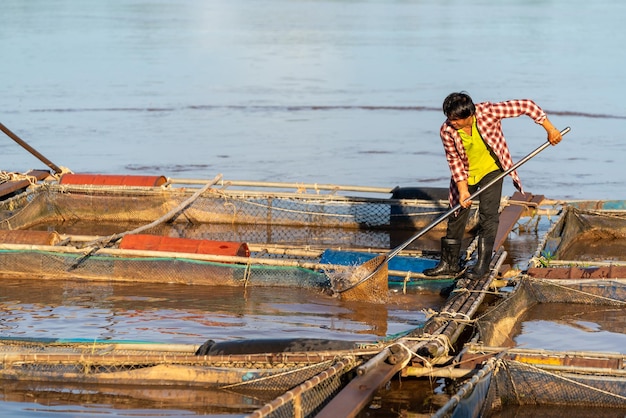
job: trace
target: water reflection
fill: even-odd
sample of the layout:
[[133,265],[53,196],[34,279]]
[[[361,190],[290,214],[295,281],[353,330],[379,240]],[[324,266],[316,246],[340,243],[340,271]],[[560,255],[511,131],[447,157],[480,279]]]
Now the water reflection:
[[4,411],[13,412],[12,403],[24,403],[21,408],[38,412],[38,414],[50,414],[56,417],[72,417],[90,415],[100,415],[112,405],[117,405],[115,416],[149,417],[147,416],[172,417],[202,415],[220,416],[225,415],[234,418],[252,411],[271,399],[243,395],[224,390],[184,388],[168,388],[115,385],[58,384],[41,382],[3,382],[3,389],[0,393],[0,401],[6,402],[10,406]]
[[416,327],[425,319],[422,309],[437,308],[443,301],[437,293],[437,289],[415,289],[404,295],[393,296],[390,304],[386,305],[357,302],[346,302],[319,292],[303,289],[250,288],[191,286],[176,284],[130,284],[56,280],[38,281],[36,287],[31,280],[4,280],[0,285],[0,309],[3,313],[0,322],[0,336],[9,337],[110,339],[199,344],[208,339],[221,340],[236,339],[309,337],[361,341],[371,341]]
[[559,303],[543,303],[535,306],[528,311],[514,340],[516,345],[524,348],[541,349],[561,351],[592,351],[626,353],[626,308],[622,308]]

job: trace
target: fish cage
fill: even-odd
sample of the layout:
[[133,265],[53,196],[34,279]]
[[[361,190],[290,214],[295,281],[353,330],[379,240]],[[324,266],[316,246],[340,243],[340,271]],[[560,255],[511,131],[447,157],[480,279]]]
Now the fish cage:
[[[577,312],[584,312],[592,307],[609,307],[622,310],[626,308],[626,281],[617,279],[597,280],[593,283],[586,281],[582,287],[578,280],[563,280],[539,279],[521,275],[512,293],[477,318],[474,326],[476,330],[475,337],[460,353],[458,364],[467,371],[466,386],[462,393],[453,398],[454,407],[445,408],[438,416],[454,416],[454,411],[476,411],[482,417],[496,416],[507,408],[514,406],[560,406],[587,408],[599,407],[626,410],[626,354],[617,352],[567,350],[564,344],[562,350],[518,347],[514,339],[527,316],[541,304],[566,304]],[[470,376],[475,380],[468,382]]]
[[[264,190],[231,190],[227,188],[212,187],[205,190],[172,222],[244,224],[274,224],[281,225],[356,228],[373,228],[416,227],[429,222],[447,209],[447,201],[391,198],[391,194],[385,197],[345,196],[338,194],[321,194],[302,192],[284,192]],[[178,205],[198,191],[197,187],[147,187],[112,185],[52,184],[45,184],[0,205],[0,210],[3,214],[3,229],[18,229],[41,223],[60,220],[85,220],[101,222],[138,222],[154,220]]]
[[[342,341],[309,340],[277,341],[271,342],[253,341],[214,343],[210,341],[200,346],[135,342],[93,341],[46,341],[35,339],[1,339],[0,344],[0,378],[13,384],[21,382],[44,392],[60,384],[65,388],[80,385],[82,393],[89,386],[92,394],[100,392],[107,394],[164,390],[169,392],[202,390],[213,394],[209,401],[214,403],[215,409],[224,408],[223,399],[241,396],[236,409],[255,417],[313,417],[356,373],[355,369],[382,349],[374,344],[361,344]],[[274,345],[274,351],[265,351],[270,345]]]

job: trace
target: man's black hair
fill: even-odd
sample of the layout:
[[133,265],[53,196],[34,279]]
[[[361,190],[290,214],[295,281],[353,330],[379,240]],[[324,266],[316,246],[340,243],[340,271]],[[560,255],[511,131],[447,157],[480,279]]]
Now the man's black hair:
[[470,96],[465,91],[448,94],[443,103],[443,112],[449,120],[453,120],[464,119],[475,114],[475,106]]

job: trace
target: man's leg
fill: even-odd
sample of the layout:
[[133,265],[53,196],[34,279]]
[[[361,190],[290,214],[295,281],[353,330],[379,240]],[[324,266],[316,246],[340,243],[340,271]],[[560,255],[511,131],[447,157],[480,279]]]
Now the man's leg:
[[459,259],[461,244],[461,240],[463,236],[470,210],[468,209],[462,209],[457,213],[448,218],[447,228],[445,237],[441,239],[441,256],[439,264],[433,268],[427,269],[422,272],[427,276],[438,276],[443,275],[452,276],[458,274],[461,270]]
[[[489,265],[492,257],[493,247],[499,223],[499,209],[501,197],[503,180],[500,180],[479,195],[479,225],[478,258],[477,262],[471,270],[466,273],[466,277],[475,280],[483,277],[488,271]],[[501,171],[495,171],[488,174],[479,182],[478,187],[483,187],[489,183],[501,173]]]

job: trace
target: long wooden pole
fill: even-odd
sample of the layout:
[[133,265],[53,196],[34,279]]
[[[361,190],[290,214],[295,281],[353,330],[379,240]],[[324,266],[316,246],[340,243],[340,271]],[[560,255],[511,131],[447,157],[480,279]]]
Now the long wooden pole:
[[57,174],[62,172],[61,168],[56,165],[24,141],[15,134],[4,125],[0,122],[0,129],[8,136],[25,149],[44,163],[53,170]]

